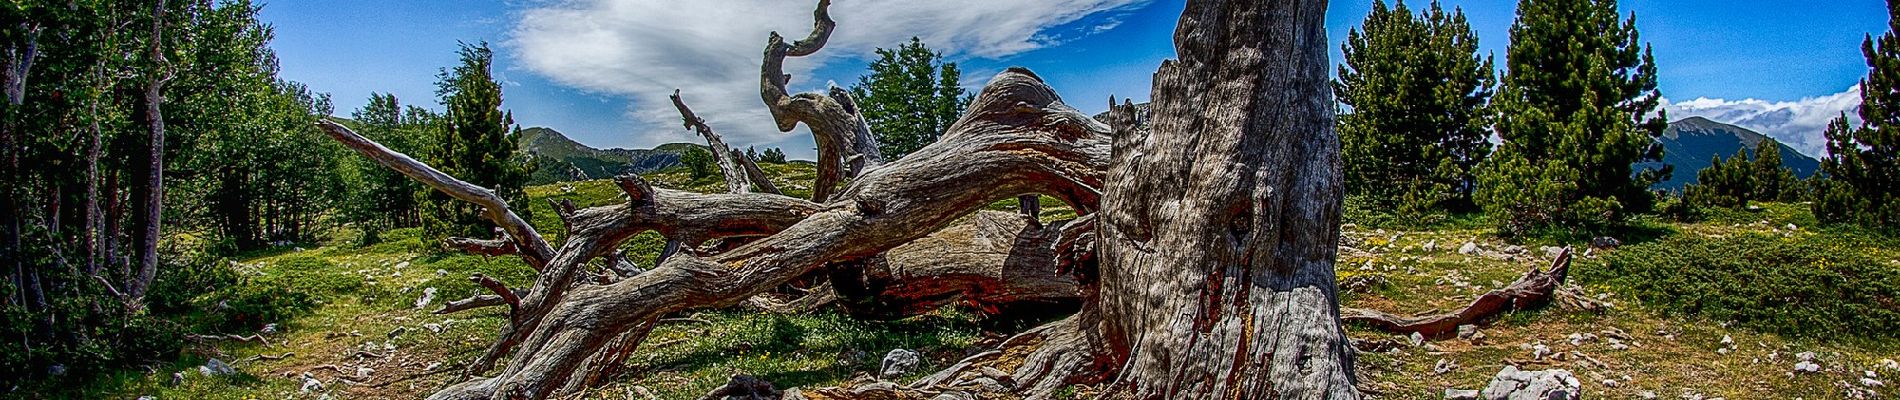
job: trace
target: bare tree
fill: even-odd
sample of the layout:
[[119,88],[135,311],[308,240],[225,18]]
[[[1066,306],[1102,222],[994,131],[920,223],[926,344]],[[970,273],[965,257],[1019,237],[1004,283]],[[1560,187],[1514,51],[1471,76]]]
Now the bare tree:
[[[782,62],[820,51],[834,29],[826,0],[819,0],[812,33],[796,43],[771,34],[762,66],[761,94],[782,131],[806,123],[818,143],[820,172],[811,202],[756,190],[758,180],[676,95],[685,125],[701,133],[721,156],[730,194],[700,194],[653,188],[635,175],[617,177],[627,203],[583,209],[556,207],[571,233],[556,249],[485,189],[455,179],[327,121],[321,125],[329,135],[377,162],[460,199],[482,205],[507,234],[496,240],[455,239],[457,247],[492,254],[517,254],[541,271],[532,287],[516,290],[474,277],[495,293],[454,302],[443,311],[510,305],[510,320],[498,339],[467,371],[472,376],[431,396],[440,399],[551,398],[580,393],[617,369],[662,316],[686,310],[781,303],[756,298],[783,284],[828,268],[837,303],[853,315],[880,319],[917,315],[959,298],[990,306],[1020,301],[1080,301],[1083,309],[1072,317],[1031,330],[909,385],[860,388],[817,388],[785,396],[870,398],[880,391],[905,398],[942,393],[982,370],[1010,373],[1006,397],[1046,398],[1065,385],[1108,382],[1111,395],[1134,398],[1357,398],[1351,348],[1341,326],[1333,272],[1341,199],[1340,164],[1328,85],[1323,0],[1258,2],[1190,0],[1177,31],[1178,60],[1166,61],[1156,75],[1152,120],[1129,104],[1113,106],[1106,124],[1067,106],[1036,74],[1015,67],[993,77],[939,141],[897,161],[885,164],[851,98],[838,92],[787,95]],[[651,270],[625,277],[589,272],[588,261],[603,257],[617,265],[617,247],[629,237],[656,230],[680,251]],[[1037,195],[1049,195],[1073,206],[1080,218],[1043,225],[1034,216],[980,211],[993,202],[1016,198],[1029,210]],[[736,379],[718,394],[778,392],[753,378]],[[747,240],[739,246],[700,246],[712,239]]]

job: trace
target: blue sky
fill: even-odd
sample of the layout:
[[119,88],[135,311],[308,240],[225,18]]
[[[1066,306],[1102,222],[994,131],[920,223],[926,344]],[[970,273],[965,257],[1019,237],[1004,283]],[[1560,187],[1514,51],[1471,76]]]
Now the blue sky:
[[[434,108],[434,79],[440,68],[454,64],[457,41],[489,41],[497,50],[497,75],[503,80],[507,106],[524,126],[549,126],[596,147],[641,147],[698,139],[682,129],[664,96],[681,87],[689,104],[736,145],[779,146],[795,157],[810,157],[812,143],[804,132],[780,133],[773,129],[756,94],[758,60],[766,30],[801,36],[810,27],[809,0],[518,0],[496,1],[446,0],[280,0],[264,4],[263,19],[274,26],[282,76],[333,95],[341,115],[364,104],[371,92],[395,93],[403,102]],[[1653,43],[1671,119],[1699,114],[1760,130],[1812,155],[1818,152],[1821,123],[1858,102],[1853,87],[1866,70],[1858,49],[1864,35],[1886,31],[1885,4],[1878,0],[1803,2],[1752,0],[1623,0],[1624,12],[1635,12],[1644,40]],[[1051,82],[1070,104],[1089,113],[1104,109],[1109,95],[1145,100],[1154,68],[1173,53],[1170,37],[1183,2],[1142,0],[964,0],[953,2],[910,0],[840,0],[832,8],[839,25],[832,44],[815,57],[790,61],[794,90],[819,90],[831,81],[844,86],[856,81],[874,47],[891,47],[915,35],[961,65],[972,91],[1005,66],[1027,66]],[[1485,50],[1503,59],[1515,0],[1463,0],[1443,3],[1466,10]],[[1336,43],[1367,14],[1371,1],[1332,1],[1328,15],[1328,35]]]

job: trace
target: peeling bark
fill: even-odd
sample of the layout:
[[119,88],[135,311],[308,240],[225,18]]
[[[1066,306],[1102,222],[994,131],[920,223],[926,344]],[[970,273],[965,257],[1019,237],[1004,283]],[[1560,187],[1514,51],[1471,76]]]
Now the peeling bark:
[[782,71],[786,57],[804,57],[815,53],[825,45],[837,23],[828,16],[829,0],[820,0],[814,15],[814,29],[805,39],[789,43],[775,31],[769,36],[761,71],[761,96],[781,132],[790,132],[801,122],[811,130],[818,147],[818,177],[813,187],[812,202],[827,203],[842,179],[856,176],[865,169],[883,164],[883,158],[865,120],[847,91],[833,86],[827,94],[809,93],[790,95],[786,87],[792,77]]

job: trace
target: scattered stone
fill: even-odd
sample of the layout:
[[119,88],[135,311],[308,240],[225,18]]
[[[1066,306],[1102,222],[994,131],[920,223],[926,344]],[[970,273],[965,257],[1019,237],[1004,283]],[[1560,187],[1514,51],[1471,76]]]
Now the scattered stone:
[[141,396],[135,399],[138,400],[158,400],[154,397],[149,395],[144,395],[146,396]]
[[1416,347],[1420,346],[1424,344],[1425,339],[1421,333],[1417,332],[1413,332],[1408,338],[1408,340],[1411,346]]
[[1545,254],[1546,258],[1550,258],[1554,259],[1560,256],[1564,249],[1560,247],[1552,246],[1543,246],[1539,249]]
[[1724,335],[1722,339],[1720,340],[1720,344],[1724,347],[1734,347],[1734,341],[1730,335]]
[[1549,400],[1578,400],[1581,396],[1581,382],[1568,371],[1559,369],[1539,371],[1522,371],[1513,366],[1507,365],[1494,377],[1480,395],[1483,399],[1506,400],[1528,399]]
[[1649,391],[1645,390],[1647,391],[1642,391],[1638,393],[1638,397],[1644,399],[1648,400],[1652,400],[1658,398],[1658,395],[1653,391]]
[[306,371],[302,376],[302,384],[300,390],[301,392],[306,393],[321,391],[324,389],[324,384]]
[[932,400],[976,400],[977,397],[968,393],[960,391],[946,391],[930,399]]
[[1817,373],[1821,370],[1819,365],[1810,361],[1800,361],[1794,366],[1794,371],[1798,373]]
[[434,371],[441,367],[442,364],[439,362],[432,362],[424,367],[425,371]]
[[407,332],[409,328],[401,326],[398,326],[386,334],[386,338],[393,339]]
[[905,349],[894,349],[888,353],[882,360],[880,370],[880,376],[888,378],[907,375],[914,371],[921,361],[921,357],[917,352]]
[[876,394],[897,392],[898,386],[894,383],[886,381],[880,381],[861,385],[852,388],[850,392],[853,396],[852,398],[869,398]]
[[1537,344],[1532,347],[1533,358],[1540,361],[1552,353],[1550,348],[1548,346],[1541,344]]
[[1879,361],[1881,367],[1892,370],[1900,371],[1900,361],[1896,361],[1892,359],[1883,359]]
[[432,303],[437,292],[437,288],[433,287],[428,287],[423,290],[423,295],[415,301],[414,308],[420,309],[425,307]]
[[1566,337],[1569,343],[1573,346],[1579,346],[1585,343],[1597,341],[1599,337],[1591,333],[1572,333]]
[[1863,386],[1871,388],[1884,386],[1884,382],[1871,378],[1861,378],[1859,383]]
[[236,374],[237,372],[231,365],[213,357],[207,361],[205,365],[199,367],[199,372],[206,376],[220,376]]
[[1787,230],[1792,231],[1798,230],[1798,226],[1792,223],[1790,223],[1785,226],[1786,231]]
[[436,323],[427,323],[422,326],[433,333],[438,333],[442,332],[444,328],[442,324]]
[[1478,245],[1473,242],[1467,242],[1458,250],[1459,254],[1466,255],[1474,255],[1478,253],[1479,249]]
[[1605,236],[1592,238],[1591,245],[1593,249],[1613,249],[1620,246],[1621,242],[1616,238]]
[[409,261],[404,261],[395,265],[394,268],[399,270],[408,268],[411,265]]
[[1459,366],[1454,362],[1450,360],[1441,358],[1435,363],[1433,370],[1435,375],[1442,375],[1456,369]]
[[365,367],[358,367],[355,372],[357,378],[370,378],[374,374],[375,370],[371,368]]
[[1437,251],[1437,243],[1435,239],[1434,240],[1430,240],[1424,244],[1421,248],[1423,251],[1428,253]]
[[1816,355],[1812,352],[1801,352],[1796,355],[1797,360],[1802,361],[1813,361]]
[[1619,382],[1615,380],[1611,379],[1605,379],[1600,383],[1606,387],[1614,388],[1619,386]]
[[443,277],[448,275],[448,271],[447,271],[443,269],[437,269],[435,272],[438,277]]
[[271,324],[266,324],[263,328],[259,330],[259,334],[274,334],[278,332],[279,328],[278,324],[274,323],[269,323]]
[[1461,339],[1473,339],[1478,332],[1477,326],[1468,324],[1466,325],[1459,325],[1457,328],[1457,337]]
[[174,372],[171,376],[169,383],[168,381],[169,386],[178,386],[182,384],[185,378],[184,373],[180,372]]
[[1463,390],[1447,388],[1444,395],[1446,400],[1477,400],[1479,395],[1479,390]]

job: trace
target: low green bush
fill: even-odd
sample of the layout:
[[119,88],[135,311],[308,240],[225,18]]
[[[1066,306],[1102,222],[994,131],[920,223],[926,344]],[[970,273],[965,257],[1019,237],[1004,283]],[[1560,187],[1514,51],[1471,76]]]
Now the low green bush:
[[1900,266],[1869,256],[1870,250],[1884,245],[1880,238],[1838,234],[1787,237],[1758,234],[1744,234],[1718,238],[1679,234],[1654,242],[1624,246],[1576,271],[1578,278],[1587,285],[1621,291],[1664,313],[1730,322],[1753,330],[1828,340],[1855,338],[1892,338],[1900,329]]

